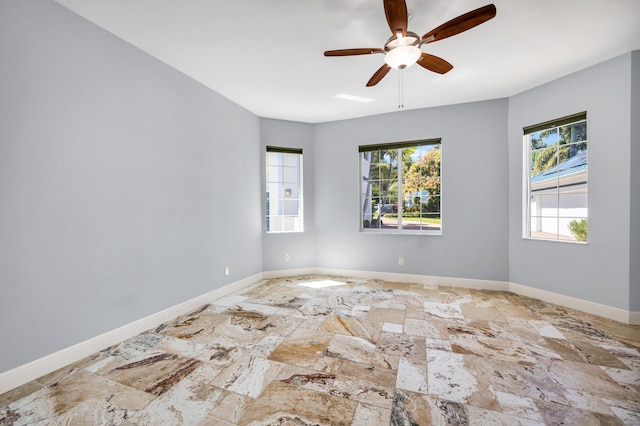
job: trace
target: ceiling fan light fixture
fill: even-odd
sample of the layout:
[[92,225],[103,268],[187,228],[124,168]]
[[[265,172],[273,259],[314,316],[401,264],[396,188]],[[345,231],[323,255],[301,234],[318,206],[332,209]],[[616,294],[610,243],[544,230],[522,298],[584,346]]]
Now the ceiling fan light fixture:
[[391,67],[397,69],[402,69],[410,67],[417,62],[421,55],[421,50],[417,46],[407,45],[400,45],[388,51],[385,56],[385,63]]

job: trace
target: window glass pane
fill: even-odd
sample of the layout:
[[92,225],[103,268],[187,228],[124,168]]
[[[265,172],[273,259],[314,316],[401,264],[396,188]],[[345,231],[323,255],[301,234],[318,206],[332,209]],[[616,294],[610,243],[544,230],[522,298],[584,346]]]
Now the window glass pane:
[[385,213],[387,214],[383,214],[380,218],[380,222],[379,224],[381,229],[397,229],[398,227],[398,220],[397,213]]
[[394,150],[383,150],[381,151],[380,152],[380,157],[379,162],[383,164],[390,164],[391,162],[392,155],[392,151],[396,151]]
[[302,210],[302,153],[288,153],[268,151],[266,157],[266,232],[299,232],[303,231]]
[[557,217],[558,207],[558,200],[557,193],[540,193],[531,196],[531,212],[532,216],[544,216]]
[[528,210],[525,218],[529,223],[525,237],[572,241],[586,241],[587,193],[587,174],[588,170],[587,145],[587,124],[584,118],[587,114],[582,114],[581,121],[565,124],[566,120],[558,120],[550,128],[525,135],[525,144],[529,151],[524,154],[529,156],[530,165],[527,178],[528,182],[526,196],[529,200]]
[[269,198],[267,201],[268,204],[267,209],[268,213],[272,216],[277,215],[282,215],[283,213],[283,201],[282,199],[274,198]]
[[299,178],[299,171],[297,168],[287,167],[283,167],[282,170],[282,181],[285,183],[297,183]]
[[569,240],[580,241],[587,241],[588,233],[588,223],[586,217],[580,217],[568,218],[564,217],[559,219],[560,238]]
[[561,162],[558,167],[558,170],[561,174],[562,177],[572,173],[582,173],[586,174],[587,168],[587,151],[586,142],[584,143],[579,143],[567,145],[560,148],[560,154]]
[[371,168],[373,164],[375,164],[372,160],[372,153],[370,152],[365,152],[361,157],[361,169],[363,177],[367,177],[371,176]]
[[538,176],[542,174],[549,175],[557,171],[556,167],[558,163],[558,146],[552,146],[544,149],[536,150],[531,152],[531,177]]
[[283,214],[287,216],[295,216],[298,214],[299,208],[299,202],[300,201],[296,200],[285,199],[283,202]]
[[299,216],[283,216],[282,219],[282,224],[283,232],[293,232],[300,228],[301,226]]
[[427,214],[423,214],[421,224],[423,230],[441,230],[441,217],[440,213],[429,213]]
[[268,166],[267,169],[267,182],[279,182],[281,179],[280,167],[276,166]]
[[284,194],[279,190],[281,190],[281,186],[279,183],[275,182],[268,182],[267,185],[267,197],[270,198],[283,198]]
[[283,230],[283,225],[282,216],[268,216],[267,219],[268,226],[270,231],[273,232],[282,232]]
[[539,216],[531,216],[531,236],[536,238],[547,239],[558,239],[558,221],[557,217]]
[[298,154],[284,153],[282,155],[282,165],[285,167],[293,167],[297,169],[299,166],[300,155]]
[[552,129],[546,130],[540,132],[536,132],[531,134],[531,150],[539,149],[557,145],[560,139],[557,127]]
[[558,217],[586,217],[587,213],[587,197],[586,184],[583,188],[579,188],[583,185],[576,185],[575,187],[561,188],[558,199]]
[[282,154],[277,152],[267,152],[266,154],[267,164],[281,164],[281,160]]
[[[439,226],[428,225],[423,218],[423,212],[429,211],[439,215],[440,209],[440,144],[417,143],[413,146],[401,143],[399,148],[392,148],[361,152],[361,165],[363,178],[361,182],[363,228],[393,229],[407,231],[439,230]],[[369,167],[370,162],[376,156],[371,152],[378,153],[378,163],[373,167]]]
[[566,144],[581,141],[587,141],[587,134],[586,121],[581,122],[567,125],[559,127],[559,132],[561,140]]
[[422,204],[421,209],[422,213],[440,213],[440,195],[429,195]]

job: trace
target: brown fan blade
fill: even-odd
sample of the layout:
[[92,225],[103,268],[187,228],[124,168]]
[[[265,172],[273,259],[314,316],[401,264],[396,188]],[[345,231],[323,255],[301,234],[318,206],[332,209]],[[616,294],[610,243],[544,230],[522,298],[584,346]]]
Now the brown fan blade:
[[483,7],[474,10],[459,16],[445,23],[424,35],[422,38],[423,43],[429,43],[444,39],[468,30],[489,20],[496,16],[496,7],[492,3]]
[[403,37],[406,37],[408,22],[408,14],[405,0],[384,0],[384,8],[387,21],[393,35],[395,35],[399,32],[401,32]]
[[355,49],[350,49],[330,50],[324,52],[324,56],[345,56],[362,55],[378,53],[383,53],[383,49],[379,48],[357,48]]
[[443,59],[436,56],[432,55],[422,52],[420,57],[416,63],[426,69],[440,74],[444,74],[450,71],[454,67],[450,63]]
[[366,85],[368,87],[374,86],[381,81],[391,69],[391,67],[385,63],[376,71]]

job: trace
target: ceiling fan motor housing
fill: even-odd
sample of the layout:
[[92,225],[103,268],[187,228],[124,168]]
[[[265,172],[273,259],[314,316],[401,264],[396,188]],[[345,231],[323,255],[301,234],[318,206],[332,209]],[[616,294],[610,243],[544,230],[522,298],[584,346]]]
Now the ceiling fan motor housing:
[[385,56],[385,62],[393,68],[402,69],[409,67],[415,63],[419,58],[421,54],[420,48],[421,42],[420,36],[413,32],[407,32],[405,37],[399,34],[388,39],[384,46]]

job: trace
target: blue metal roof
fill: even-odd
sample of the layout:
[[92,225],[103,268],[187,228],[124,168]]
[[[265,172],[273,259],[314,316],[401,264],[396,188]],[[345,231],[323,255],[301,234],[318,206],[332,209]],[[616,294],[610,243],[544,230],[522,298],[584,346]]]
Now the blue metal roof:
[[577,173],[587,170],[587,151],[585,150],[563,162],[531,178],[531,183],[538,183]]

